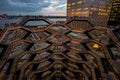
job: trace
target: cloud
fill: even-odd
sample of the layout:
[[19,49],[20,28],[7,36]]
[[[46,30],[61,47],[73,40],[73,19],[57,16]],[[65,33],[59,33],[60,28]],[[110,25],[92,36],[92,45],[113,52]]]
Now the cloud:
[[65,15],[66,13],[66,2],[68,1],[64,0],[63,1],[59,0],[1,0],[0,5],[0,13],[16,14],[27,14],[40,15],[44,15],[42,14],[47,15],[52,15],[56,14],[57,15],[61,14]]

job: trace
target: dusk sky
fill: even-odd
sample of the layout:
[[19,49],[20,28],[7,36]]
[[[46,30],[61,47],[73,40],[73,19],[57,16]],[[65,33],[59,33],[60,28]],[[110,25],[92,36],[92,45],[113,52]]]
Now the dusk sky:
[[34,15],[66,15],[66,6],[67,0],[0,0],[0,14],[1,14],[5,13],[14,15],[15,14],[19,15],[20,14],[24,14],[29,15],[27,14]]

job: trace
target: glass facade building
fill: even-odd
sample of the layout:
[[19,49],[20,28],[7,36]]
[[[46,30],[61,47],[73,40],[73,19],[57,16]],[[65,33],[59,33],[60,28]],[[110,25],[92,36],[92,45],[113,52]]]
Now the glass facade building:
[[109,18],[110,11],[112,3],[112,0],[68,0],[67,3],[67,14],[68,20],[72,17],[78,17],[87,18],[92,21],[95,25],[100,26],[106,26],[108,22]]
[[118,26],[116,25],[120,24],[120,0],[113,0],[112,9],[111,7],[110,17],[108,23],[108,25]]

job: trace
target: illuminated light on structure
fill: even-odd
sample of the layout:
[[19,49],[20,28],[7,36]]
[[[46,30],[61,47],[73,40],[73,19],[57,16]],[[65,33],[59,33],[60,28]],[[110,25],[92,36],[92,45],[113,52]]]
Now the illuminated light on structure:
[[97,44],[95,44],[94,43],[93,48],[98,49],[99,49],[99,45]]

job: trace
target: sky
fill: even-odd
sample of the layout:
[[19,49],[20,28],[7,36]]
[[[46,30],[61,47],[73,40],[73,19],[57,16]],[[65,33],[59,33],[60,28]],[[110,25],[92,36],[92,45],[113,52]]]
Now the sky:
[[27,15],[56,15],[60,16],[59,15],[63,16],[66,15],[66,6],[67,0],[0,0],[0,14],[2,14],[6,13],[10,15],[20,15],[18,14]]

